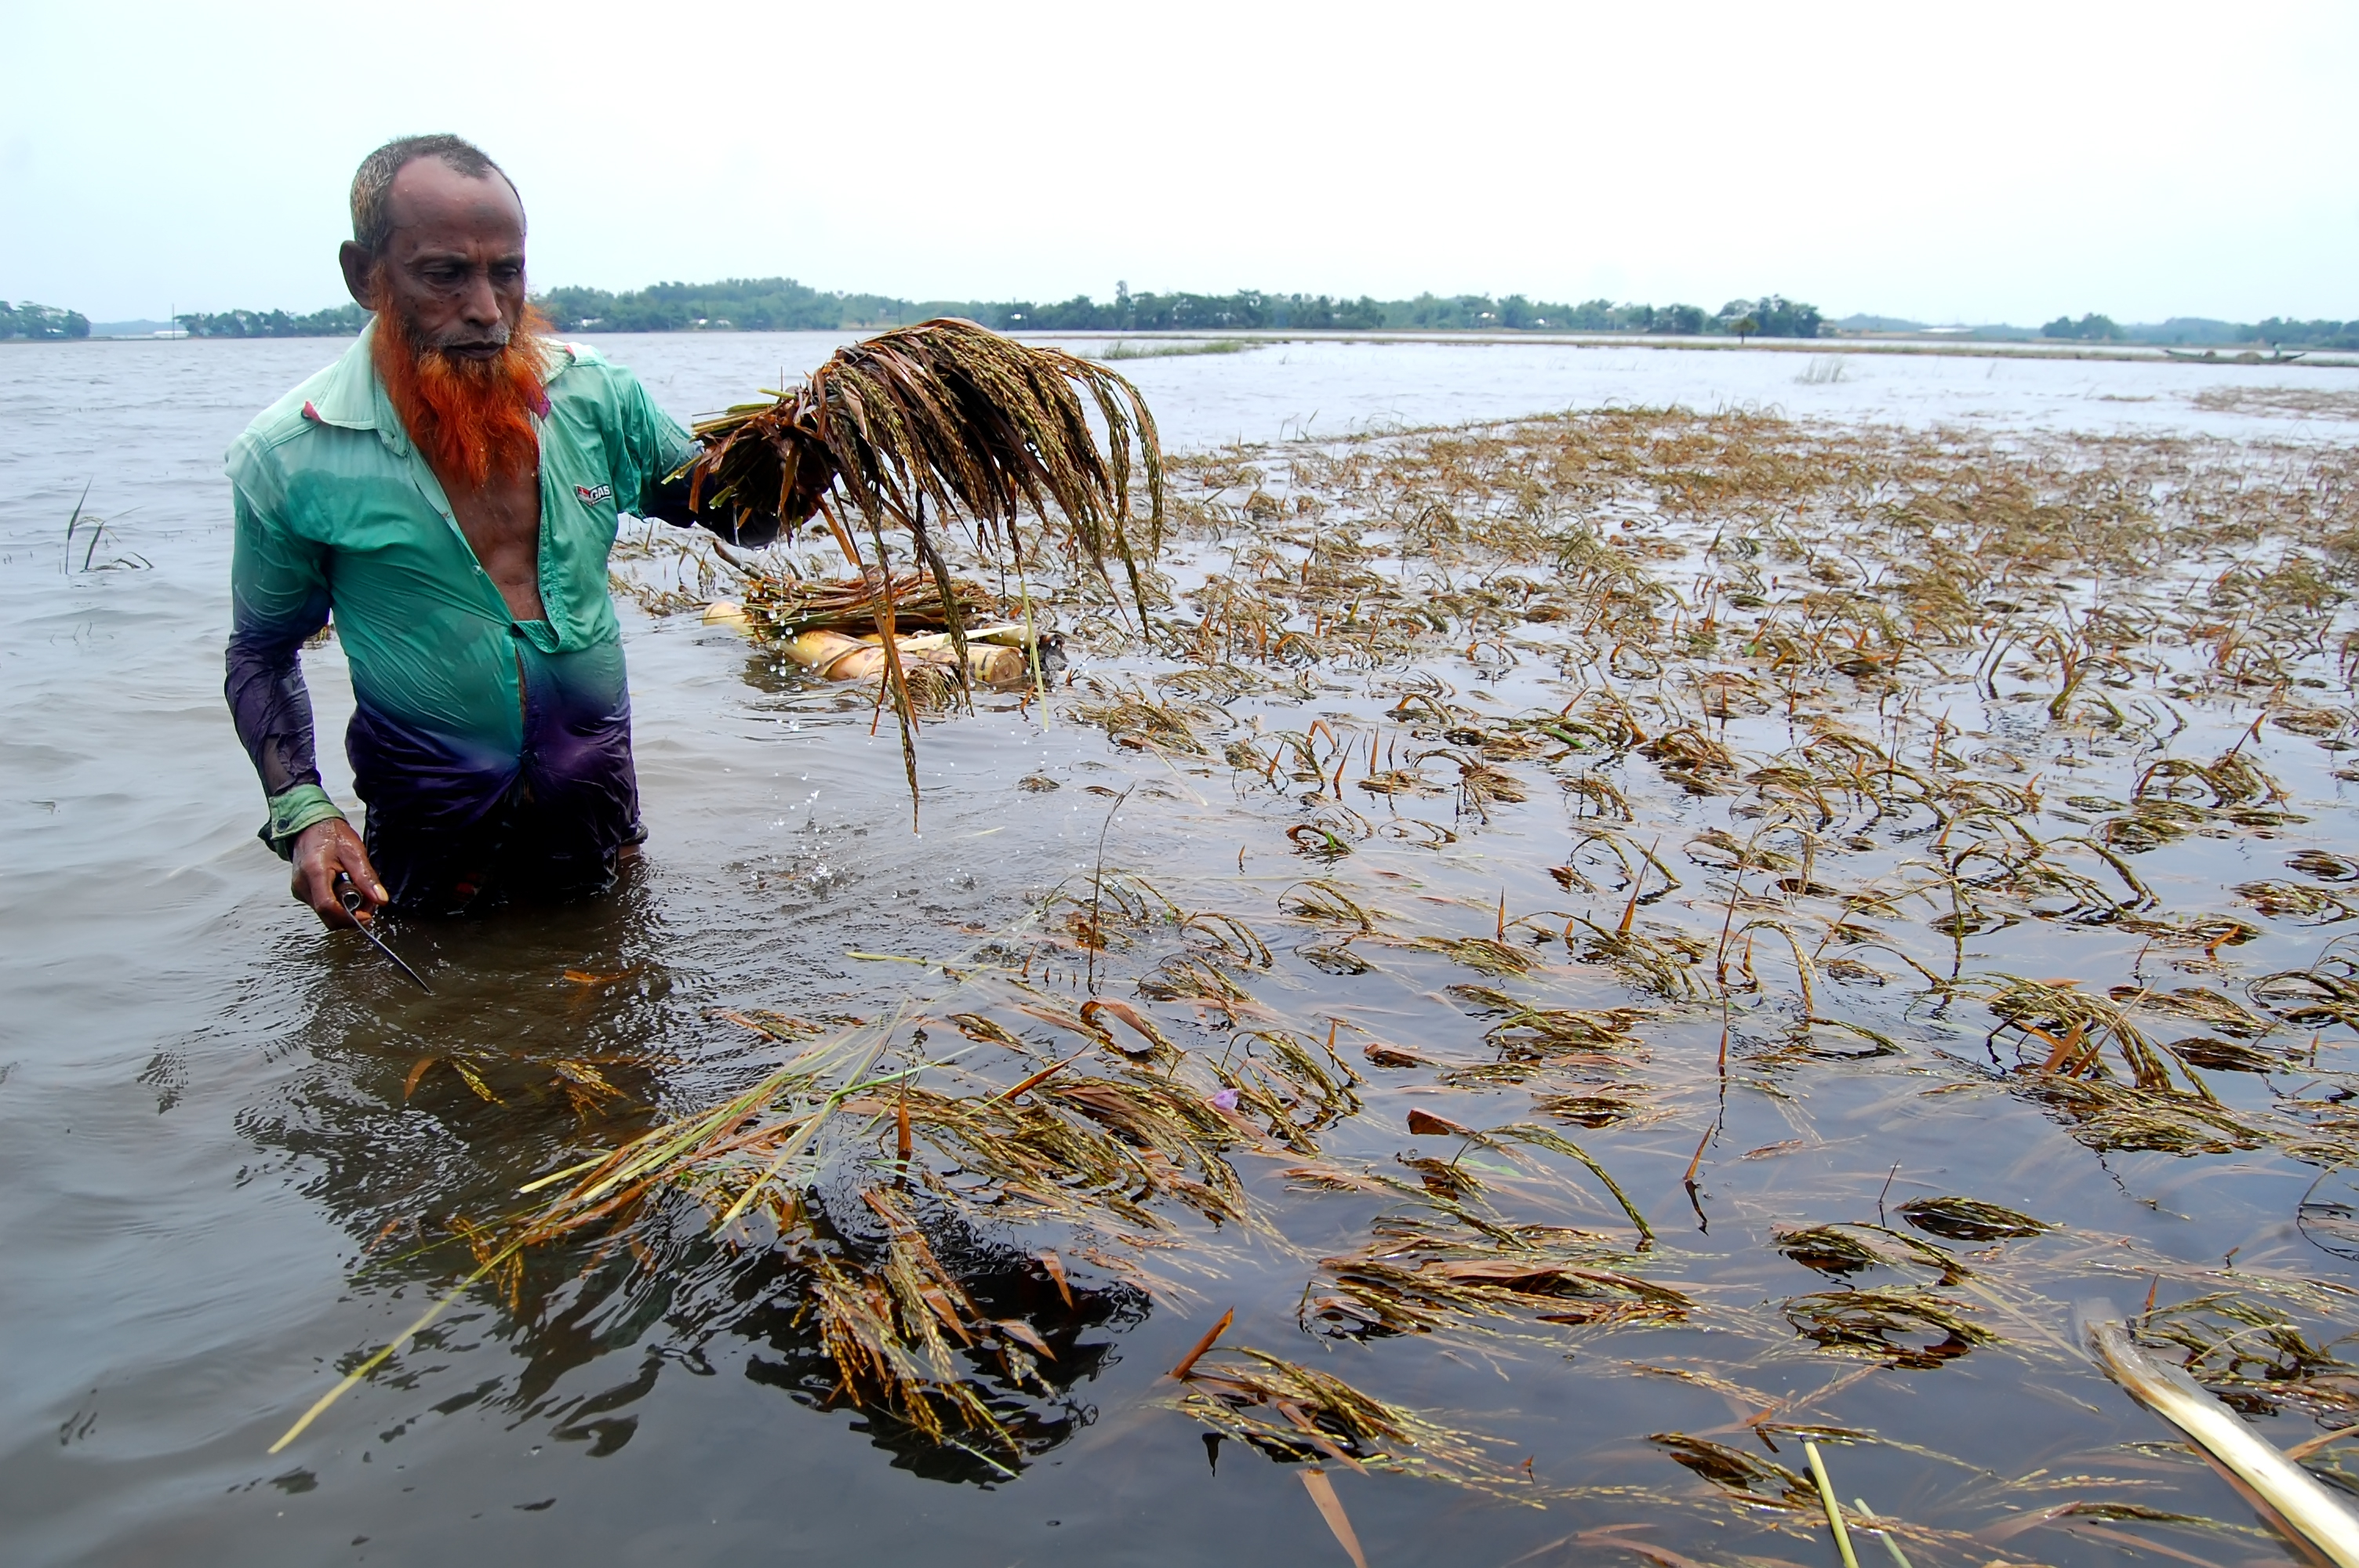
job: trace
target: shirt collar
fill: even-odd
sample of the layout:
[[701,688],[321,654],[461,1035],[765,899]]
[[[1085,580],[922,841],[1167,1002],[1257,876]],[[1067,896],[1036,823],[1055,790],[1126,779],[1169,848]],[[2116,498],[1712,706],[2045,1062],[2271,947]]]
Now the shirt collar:
[[373,318],[313,391],[302,412],[313,422],[350,429],[385,431],[386,427],[407,438],[388,405],[380,409],[384,397],[374,366],[372,349],[376,325]]

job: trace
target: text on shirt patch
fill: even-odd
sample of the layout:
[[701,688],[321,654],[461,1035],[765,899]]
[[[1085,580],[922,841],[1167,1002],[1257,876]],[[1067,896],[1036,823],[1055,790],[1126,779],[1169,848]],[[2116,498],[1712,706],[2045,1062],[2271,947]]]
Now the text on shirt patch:
[[575,488],[578,498],[585,504],[593,505],[611,498],[613,494],[613,485],[603,483],[594,487],[579,484]]

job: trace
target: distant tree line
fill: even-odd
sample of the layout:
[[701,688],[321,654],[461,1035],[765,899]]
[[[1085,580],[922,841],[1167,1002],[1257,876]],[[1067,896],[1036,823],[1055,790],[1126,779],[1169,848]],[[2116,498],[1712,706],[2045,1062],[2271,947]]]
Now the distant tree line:
[[348,304],[303,315],[293,315],[282,310],[260,312],[241,309],[216,313],[191,312],[175,315],[174,322],[192,338],[271,338],[355,336],[368,319],[367,314],[356,304]]
[[[2359,321],[2310,320],[2301,321],[2274,317],[2255,324],[2194,322],[2190,325],[2214,329],[2204,335],[2206,341],[2352,350],[2359,348]],[[2040,327],[2040,336],[2048,340],[2120,342],[2133,340],[2170,342],[2186,335],[2169,330],[2180,322],[2163,323],[2163,329],[2139,328],[2134,332],[2103,314],[2089,313],[2076,320],[2064,315]]]
[[1112,300],[1102,303],[1086,295],[1061,301],[908,300],[875,295],[819,291],[785,277],[700,284],[668,283],[625,294],[576,287],[552,289],[537,300],[560,330],[617,331],[864,330],[957,314],[1001,330],[1117,331],[1274,330],[1563,330],[1690,335],[1734,331],[1737,321],[1751,319],[1746,330],[1778,337],[1817,337],[1824,324],[1817,308],[1774,295],[1731,302],[1715,314],[1689,305],[1620,304],[1602,298],[1573,305],[1508,297],[1423,295],[1398,301],[1240,290],[1229,295],[1137,293],[1119,284]]
[[85,339],[90,335],[90,322],[81,312],[54,308],[27,301],[13,306],[0,299],[0,339],[45,340]]
[[625,294],[587,287],[560,287],[536,297],[535,301],[559,330],[644,332],[695,330],[825,330],[890,324],[949,311],[876,295],[822,292],[785,277],[728,280],[712,284],[663,283]]
[[2323,320],[2300,321],[2273,317],[2256,325],[2251,330],[2256,340],[2270,344],[2350,350],[2359,350],[2359,320],[2343,321]]
[[[1000,330],[1072,331],[1386,330],[1397,331],[1500,330],[1811,339],[1834,330],[1816,308],[1776,294],[1729,301],[1714,312],[1686,304],[1658,306],[1598,298],[1570,304],[1508,296],[1424,294],[1398,300],[1240,290],[1228,295],[1131,292],[1125,284],[1103,304],[1084,294],[1063,301],[910,300],[884,295],[818,290],[786,277],[691,283],[671,282],[623,293],[586,287],[559,287],[535,297],[559,330],[617,332],[828,330],[872,330],[946,315],[963,316]],[[2273,318],[2250,325],[2178,317],[2159,327],[2125,327],[2103,313],[2057,317],[2038,330],[2048,341],[2243,342],[2359,351],[2359,322]],[[207,338],[332,337],[355,335],[368,319],[359,306],[348,304],[307,314],[243,310],[179,314],[174,319],[190,336]],[[80,312],[0,301],[0,339],[85,339],[91,324]]]

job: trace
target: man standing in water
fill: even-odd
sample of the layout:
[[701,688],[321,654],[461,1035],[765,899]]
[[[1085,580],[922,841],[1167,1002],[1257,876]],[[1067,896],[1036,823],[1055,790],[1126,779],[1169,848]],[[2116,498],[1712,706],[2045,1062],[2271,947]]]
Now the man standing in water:
[[[338,896],[347,877],[365,915],[382,906],[434,914],[478,912],[516,895],[563,899],[603,892],[645,831],[640,824],[624,663],[606,573],[619,511],[690,524],[686,482],[673,478],[698,449],[628,373],[589,349],[545,339],[526,297],[525,216],[515,187],[481,150],[453,135],[401,138],[369,155],[351,187],[353,235],[339,257],[350,294],[375,317],[351,350],[257,418],[229,451],[235,530],[226,698],[270,804],[262,838],[292,864],[292,892],[332,925],[353,924]],[[364,841],[321,787],[299,649],[334,615],[357,699],[346,747],[366,816]]]

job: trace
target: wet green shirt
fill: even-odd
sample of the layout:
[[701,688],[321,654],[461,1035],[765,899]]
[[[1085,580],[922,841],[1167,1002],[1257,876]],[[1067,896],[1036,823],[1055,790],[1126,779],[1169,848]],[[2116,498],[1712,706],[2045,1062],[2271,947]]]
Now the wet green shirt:
[[606,566],[618,519],[694,453],[690,437],[650,401],[636,377],[585,346],[552,343],[540,435],[538,585],[546,620],[517,622],[465,539],[441,487],[390,404],[370,357],[374,323],[337,362],[299,385],[251,424],[227,454],[235,510],[229,700],[271,804],[265,837],[282,850],[304,827],[341,814],[321,787],[311,749],[310,707],[295,661],[300,643],[332,618],[349,661],[358,710],[348,741],[359,792],[371,807],[423,821],[476,819],[522,776],[549,799],[580,784],[608,798],[623,788],[636,817],[636,788],[629,779],[627,695]]

